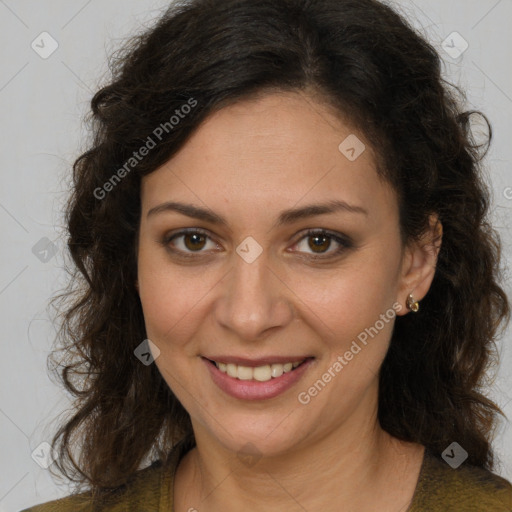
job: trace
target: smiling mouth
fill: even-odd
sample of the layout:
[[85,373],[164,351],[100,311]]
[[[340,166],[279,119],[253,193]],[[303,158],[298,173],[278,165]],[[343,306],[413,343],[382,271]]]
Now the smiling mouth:
[[217,367],[222,372],[233,378],[240,380],[250,380],[262,382],[266,382],[279,377],[286,373],[292,372],[310,358],[306,358],[298,361],[288,362],[283,364],[277,363],[263,365],[255,367],[251,367],[229,363],[219,362],[207,359],[209,362]]

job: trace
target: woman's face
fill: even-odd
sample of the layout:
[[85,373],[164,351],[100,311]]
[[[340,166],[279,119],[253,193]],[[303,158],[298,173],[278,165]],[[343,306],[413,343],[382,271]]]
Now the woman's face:
[[[371,429],[376,419],[378,372],[388,347],[396,311],[405,314],[404,300],[411,290],[413,261],[401,246],[397,199],[393,190],[378,177],[368,141],[311,97],[285,92],[229,106],[209,117],[174,157],[143,180],[141,193],[142,207],[138,256],[138,285],[148,337],[161,350],[155,363],[174,393],[189,413],[196,433],[216,440],[226,448],[237,451],[250,442],[268,456],[298,448],[341,429]],[[293,371],[288,363],[301,363]]]

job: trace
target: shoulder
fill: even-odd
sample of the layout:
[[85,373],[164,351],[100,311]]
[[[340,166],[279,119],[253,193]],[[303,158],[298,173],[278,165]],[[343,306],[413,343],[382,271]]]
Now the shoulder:
[[136,472],[130,482],[112,492],[99,503],[93,499],[91,491],[76,494],[30,507],[19,512],[90,512],[97,511],[100,504],[102,512],[125,512],[135,505],[142,507],[141,510],[158,511],[160,498],[162,473],[165,467],[159,459],[149,466]]
[[440,458],[430,452],[425,451],[425,457],[410,512],[430,511],[477,512],[512,512],[512,484],[505,479],[489,471],[482,468],[464,464],[454,469]]
[[176,469],[183,455],[195,445],[194,435],[187,435],[173,447],[163,460],[157,460],[147,467],[136,472],[127,484],[121,486],[100,501],[93,498],[91,490],[34,506],[19,512],[99,512],[125,512],[132,511],[157,512],[161,510],[172,510],[172,490]]
[[83,493],[51,501],[28,508],[19,512],[69,512],[73,511],[80,512],[84,512],[92,510],[92,502],[88,493]]

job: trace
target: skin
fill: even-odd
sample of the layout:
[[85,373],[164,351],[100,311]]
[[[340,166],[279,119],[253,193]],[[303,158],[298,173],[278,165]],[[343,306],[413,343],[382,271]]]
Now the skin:
[[[423,457],[423,446],[397,441],[381,429],[377,418],[378,372],[389,345],[394,318],[305,406],[298,401],[298,394],[305,391],[327,371],[364,329],[370,327],[397,302],[402,306],[397,315],[411,314],[404,305],[409,292],[419,301],[426,295],[433,279],[439,246],[432,241],[441,228],[434,221],[420,242],[402,245],[399,230],[398,206],[395,191],[378,177],[370,141],[312,94],[282,92],[238,102],[211,115],[167,163],[143,179],[141,193],[142,208],[138,252],[138,285],[148,336],[161,350],[155,364],[191,417],[197,444],[180,462],[175,481],[175,510],[242,511],[338,511],[341,502],[347,511],[405,511],[412,499]],[[314,357],[312,365],[294,386],[273,399],[250,401],[230,397],[214,384],[201,356],[223,354],[249,357],[301,355]],[[295,220],[288,225],[274,225],[281,211],[340,199],[367,211],[363,214],[342,210]],[[225,218],[227,225],[218,225],[170,210],[147,216],[152,208],[170,200],[205,208]],[[311,227],[349,236],[354,245],[335,255],[340,246],[333,238],[317,250],[305,233]],[[338,149],[339,144],[352,133],[365,143],[367,149],[352,163]],[[254,262],[246,263],[235,250],[248,235],[255,239],[264,251]],[[198,244],[183,236],[163,245],[162,238],[186,228],[203,228],[210,236]],[[249,465],[237,456],[249,442],[259,456]],[[188,260],[168,247],[192,255]]]

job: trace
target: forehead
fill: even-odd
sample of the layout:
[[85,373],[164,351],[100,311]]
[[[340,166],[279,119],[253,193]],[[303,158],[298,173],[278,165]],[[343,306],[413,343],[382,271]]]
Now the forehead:
[[198,128],[183,147],[165,164],[143,179],[142,190],[143,210],[147,211],[158,203],[185,197],[192,202],[212,206],[244,204],[246,209],[254,213],[290,207],[299,203],[308,203],[328,199],[341,199],[351,203],[363,204],[381,214],[386,209],[396,210],[396,199],[390,186],[381,180],[377,173],[374,157],[370,143],[361,132],[357,132],[332,109],[315,101],[312,97],[297,93],[274,93],[255,99],[241,101],[225,107],[209,116]]

